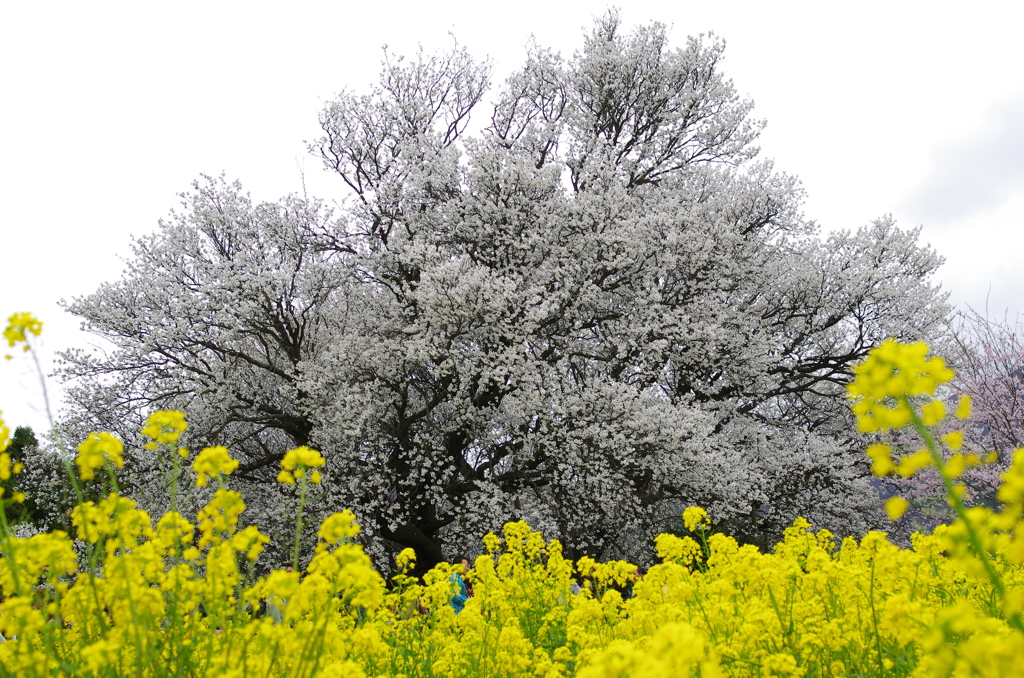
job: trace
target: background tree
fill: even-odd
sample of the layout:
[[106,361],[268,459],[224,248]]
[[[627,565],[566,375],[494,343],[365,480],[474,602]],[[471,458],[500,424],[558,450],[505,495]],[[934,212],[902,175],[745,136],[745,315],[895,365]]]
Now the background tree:
[[[421,573],[486,529],[518,516],[565,542],[570,553],[633,557],[689,503],[703,504],[729,531],[764,545],[798,514],[842,534],[870,528],[876,497],[842,397],[850,366],[883,338],[938,338],[948,311],[944,295],[928,281],[942,259],[888,219],[823,239],[800,214],[797,182],[756,158],[759,123],[719,69],[724,44],[714,39],[690,38],[682,49],[669,49],[665,27],[657,23],[624,36],[615,12],[600,18],[572,60],[532,46],[525,65],[496,96],[484,131],[468,138],[465,131],[489,89],[489,68],[459,49],[410,61],[387,57],[379,84],[366,95],[343,93],[320,113],[324,137],[311,147],[351,191],[338,219],[318,203],[294,198],[253,207],[237,185],[209,179],[185,199],[186,210],[140,241],[124,279],[68,306],[114,347],[109,354],[66,353],[66,375],[78,380],[69,429],[107,428],[131,438],[141,416],[153,407],[179,407],[190,413],[192,444],[226,444],[242,457],[241,482],[267,483],[275,461],[291,445],[312,444],[329,458],[320,508],[355,507],[378,554],[388,545],[416,548]],[[258,521],[278,515],[272,491]]]
[[[55,446],[47,442],[41,445],[30,427],[17,427],[6,451],[14,460],[24,464],[23,472],[11,478],[11,490],[23,493],[25,498],[24,502],[7,506],[7,523],[16,527],[22,537],[40,531],[62,530],[70,534],[75,533],[70,518],[70,512],[77,503],[77,497],[68,477],[62,456]],[[84,483],[83,488],[86,500],[95,500],[100,494],[94,483]]]
[[[10,439],[8,447],[4,450],[10,457],[13,462],[19,462],[24,464],[26,457],[26,452],[30,452],[39,445],[31,427],[16,427],[14,432]],[[23,503],[15,503],[5,508],[5,516],[9,525],[15,525],[30,519],[32,512],[32,505],[27,501]],[[25,492],[24,483],[19,476],[12,476],[10,491],[15,492]]]
[[38,447],[38,441],[31,427],[17,427],[11,437],[9,445],[5,451],[10,455],[13,461],[24,462],[26,451]]
[[1024,328],[1019,317],[1011,322],[1009,318],[994,320],[972,309],[958,314],[954,335],[957,349],[954,360],[957,371],[957,386],[961,392],[971,395],[975,438],[985,449],[998,452],[1001,457],[1009,457],[1016,448],[1024,447]]

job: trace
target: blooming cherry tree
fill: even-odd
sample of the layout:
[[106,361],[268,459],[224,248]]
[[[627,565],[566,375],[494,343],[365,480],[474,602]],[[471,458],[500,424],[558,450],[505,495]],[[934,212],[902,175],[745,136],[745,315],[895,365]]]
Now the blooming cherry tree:
[[[418,574],[481,531],[521,517],[564,542],[571,555],[635,556],[689,504],[705,505],[717,526],[758,544],[772,540],[799,514],[840,534],[868,529],[876,496],[843,397],[851,366],[885,338],[916,339],[939,336],[948,312],[944,294],[929,280],[942,259],[886,216],[855,233],[840,232],[823,239],[801,214],[798,182],[757,157],[756,139],[762,125],[720,70],[724,43],[704,36],[672,49],[660,23],[623,35],[616,12],[598,19],[580,51],[567,59],[537,46],[486,106],[490,69],[457,47],[444,54],[386,61],[378,84],[363,96],[345,91],[321,111],[322,138],[310,148],[351,192],[337,216],[317,202],[291,197],[274,204],[253,205],[237,185],[209,178],[184,199],[185,209],[138,242],[124,278],[68,305],[90,329],[112,342],[111,352],[65,354],[65,373],[76,381],[68,429],[115,431],[126,439],[152,408],[186,410],[193,446],[226,445],[240,461],[232,482],[266,486],[256,520],[269,535],[285,495],[272,483],[285,450],[310,444],[323,452],[322,481],[310,511],[353,508],[375,553],[414,548]],[[487,107],[489,117],[480,134],[467,136],[467,125]]]

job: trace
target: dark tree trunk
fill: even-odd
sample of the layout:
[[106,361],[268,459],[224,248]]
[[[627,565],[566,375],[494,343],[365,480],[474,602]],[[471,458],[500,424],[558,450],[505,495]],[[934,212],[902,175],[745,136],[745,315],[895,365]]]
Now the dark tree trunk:
[[416,554],[415,566],[409,573],[422,581],[426,573],[440,563],[445,562],[441,547],[441,542],[437,534],[438,530],[434,530],[429,532],[412,523],[405,523],[400,525],[393,531],[384,526],[381,531],[384,536],[404,548],[412,548]]

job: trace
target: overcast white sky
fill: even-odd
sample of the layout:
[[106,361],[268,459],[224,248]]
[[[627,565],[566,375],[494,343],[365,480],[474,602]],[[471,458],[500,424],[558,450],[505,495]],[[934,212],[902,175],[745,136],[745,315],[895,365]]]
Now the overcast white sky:
[[[310,194],[329,199],[343,196],[341,182],[324,172],[302,143],[318,137],[317,115],[323,103],[343,88],[364,89],[377,77],[384,43],[395,53],[449,46],[451,33],[473,53],[493,59],[496,84],[521,64],[529,36],[569,56],[581,43],[584,30],[609,2],[285,2],[72,3],[0,2],[0,233],[3,251],[0,315],[30,310],[44,321],[44,362],[51,367],[52,352],[90,342],[56,301],[93,292],[102,282],[119,277],[131,236],[150,232],[201,172],[238,178],[258,201],[301,190],[303,170]],[[801,177],[808,194],[804,212],[827,229],[854,229],[887,212],[905,226],[923,225],[923,238],[948,259],[939,278],[956,303],[984,307],[987,295],[993,316],[1024,311],[1024,267],[1019,265],[1024,219],[1024,17],[1017,3],[859,2],[623,2],[623,18],[628,27],[656,20],[669,24],[674,43],[681,45],[689,34],[712,31],[728,41],[723,70],[756,105],[755,115],[769,121],[760,145],[777,167]],[[7,423],[46,429],[38,387],[24,355],[0,363],[0,408]]]

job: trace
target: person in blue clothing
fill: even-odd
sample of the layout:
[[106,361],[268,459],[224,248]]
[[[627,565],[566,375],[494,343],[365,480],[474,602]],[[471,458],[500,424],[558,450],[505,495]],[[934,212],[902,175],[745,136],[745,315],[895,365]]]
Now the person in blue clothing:
[[461,563],[461,572],[457,571],[451,574],[450,580],[456,584],[455,592],[450,600],[450,604],[457,615],[462,611],[469,596],[468,588],[464,580],[463,575],[469,571],[469,560],[465,557],[460,557],[455,559],[455,563]]

